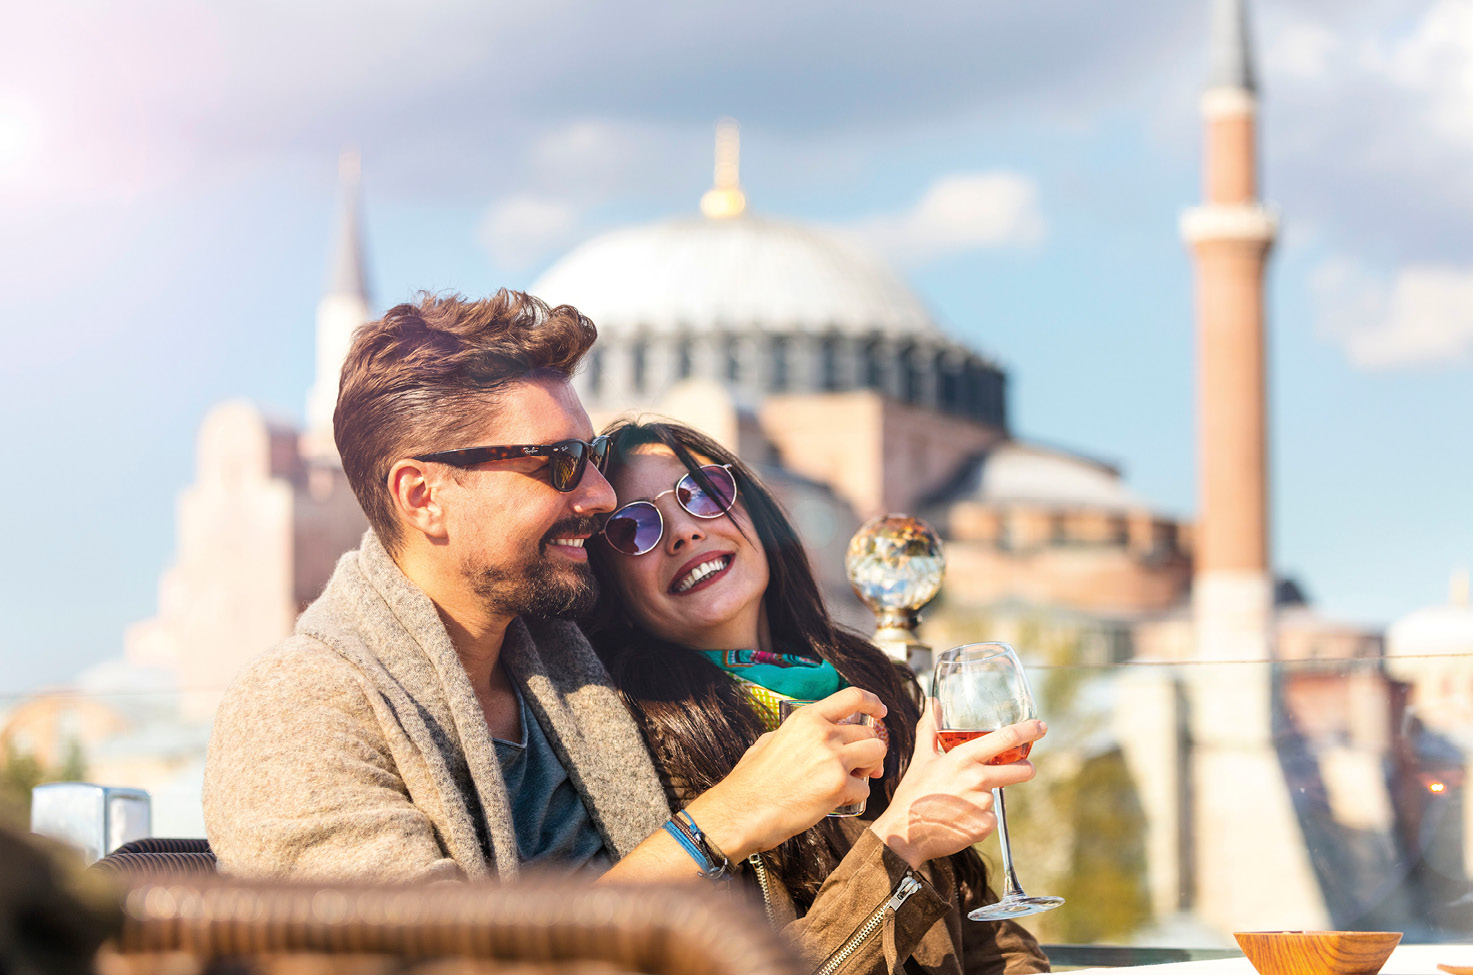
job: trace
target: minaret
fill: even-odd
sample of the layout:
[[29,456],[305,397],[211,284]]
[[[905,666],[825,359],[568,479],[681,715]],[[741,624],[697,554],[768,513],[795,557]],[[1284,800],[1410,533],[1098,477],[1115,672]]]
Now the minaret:
[[333,436],[333,417],[339,386],[341,368],[354,330],[371,318],[359,224],[359,191],[360,161],[356,151],[343,151],[340,160],[341,204],[326,290],[318,305],[316,323],[316,377],[307,401],[307,427],[303,448],[309,455],[336,458],[337,454]]
[[1196,258],[1199,410],[1199,518],[1197,530],[1194,596],[1199,658],[1222,660],[1265,659],[1270,656],[1273,591],[1269,545],[1264,290],[1265,263],[1276,232],[1276,223],[1257,198],[1257,90],[1250,55],[1244,0],[1214,0],[1209,79],[1200,103],[1206,129],[1203,204],[1184,213],[1180,227]]
[[1189,851],[1183,884],[1196,917],[1221,931],[1330,927],[1329,913],[1281,765],[1274,730],[1279,707],[1271,667],[1274,617],[1268,519],[1264,272],[1277,224],[1258,199],[1256,146],[1257,92],[1249,49],[1245,0],[1213,0],[1209,79],[1200,104],[1206,127],[1204,203],[1183,214],[1182,231],[1196,258],[1197,282],[1200,490],[1193,600],[1197,664],[1183,671],[1188,723],[1184,834]]

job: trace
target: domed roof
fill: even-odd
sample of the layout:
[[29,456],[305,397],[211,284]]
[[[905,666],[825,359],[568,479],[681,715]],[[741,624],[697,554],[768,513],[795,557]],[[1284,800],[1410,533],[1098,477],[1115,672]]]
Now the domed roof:
[[1473,647],[1473,609],[1469,597],[1469,577],[1466,569],[1454,573],[1450,586],[1450,598],[1447,604],[1426,607],[1412,612],[1394,622],[1387,630],[1387,656],[1413,656],[1468,653]]
[[528,290],[552,304],[573,304],[606,334],[638,328],[657,331],[751,328],[786,331],[838,330],[850,333],[883,332],[891,336],[940,336],[925,306],[894,272],[854,243],[820,229],[744,214],[718,218],[699,216],[616,230],[584,242],[548,269]]
[[1146,509],[1150,507],[1126,487],[1117,471],[1103,463],[1060,451],[1014,441],[1006,441],[990,449],[955,482],[943,491],[946,501],[968,500],[988,504],[1014,503],[1064,507],[1081,507],[1120,513]]

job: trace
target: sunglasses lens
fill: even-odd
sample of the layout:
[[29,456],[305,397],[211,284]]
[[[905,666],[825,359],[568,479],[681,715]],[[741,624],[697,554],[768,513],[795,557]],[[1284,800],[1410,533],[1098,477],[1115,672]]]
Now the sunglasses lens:
[[556,444],[551,453],[551,483],[557,491],[567,492],[572,490],[581,478],[587,454],[585,443],[574,440]]
[[634,502],[614,512],[605,522],[603,533],[610,546],[617,551],[627,555],[640,555],[653,549],[659,542],[663,528],[661,516],[655,506],[647,502]]
[[684,475],[677,484],[675,494],[680,505],[693,515],[704,518],[716,517],[730,509],[735,498],[736,488],[734,478],[726,468],[714,465],[706,465],[700,469],[712,487],[709,493],[701,487],[692,474]]
[[591,445],[590,458],[597,469],[601,472],[605,470],[609,452],[610,440],[609,436],[600,436],[595,438]]

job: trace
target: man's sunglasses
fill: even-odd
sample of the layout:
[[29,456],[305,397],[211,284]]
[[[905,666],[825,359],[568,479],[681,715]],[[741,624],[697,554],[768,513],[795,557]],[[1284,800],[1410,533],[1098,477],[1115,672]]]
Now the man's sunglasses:
[[637,556],[653,550],[663,537],[664,520],[655,502],[666,495],[673,493],[681,507],[692,516],[705,519],[715,518],[729,511],[736,499],[737,486],[729,465],[704,465],[699,470],[711,489],[703,488],[693,473],[687,473],[677,480],[674,486],[651,499],[632,502],[617,509],[605,521],[602,533],[609,546],[622,554]]
[[579,485],[590,457],[597,470],[603,471],[608,460],[609,436],[598,436],[590,443],[575,438],[545,445],[508,445],[476,447],[445,451],[415,456],[414,461],[443,463],[462,468],[469,468],[485,462],[539,456],[550,457],[550,476],[552,487],[561,492],[570,492]]

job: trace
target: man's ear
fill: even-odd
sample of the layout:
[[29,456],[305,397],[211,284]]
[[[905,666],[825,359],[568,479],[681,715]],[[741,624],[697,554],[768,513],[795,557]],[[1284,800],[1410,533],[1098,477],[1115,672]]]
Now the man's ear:
[[407,458],[394,463],[388,475],[387,485],[394,507],[407,527],[417,531],[429,538],[443,540],[448,536],[439,494],[444,481],[443,476],[431,472],[429,463]]

